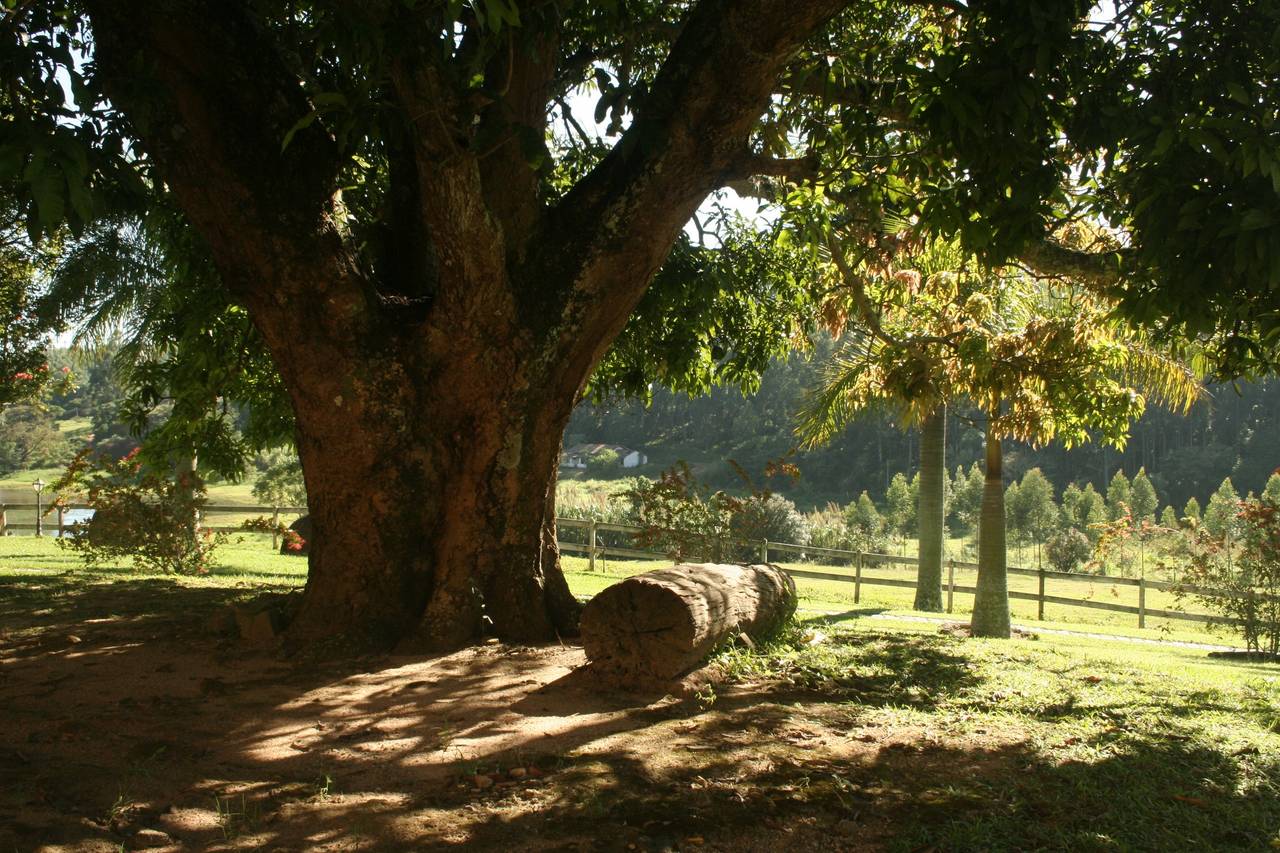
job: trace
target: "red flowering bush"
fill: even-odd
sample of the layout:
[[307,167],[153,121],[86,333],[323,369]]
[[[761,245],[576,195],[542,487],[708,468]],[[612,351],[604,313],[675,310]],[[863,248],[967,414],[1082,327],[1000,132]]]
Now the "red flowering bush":
[[143,467],[136,450],[119,460],[86,451],[79,453],[53,489],[82,494],[94,512],[89,520],[71,525],[72,535],[58,540],[59,545],[78,554],[89,567],[129,557],[137,570],[181,574],[205,574],[210,568],[213,551],[226,540],[226,534],[197,526],[200,513],[208,501],[202,480],[190,471],[173,478]]
[[1236,536],[1216,535],[1199,526],[1189,533],[1190,563],[1176,592],[1179,596],[1192,598],[1219,614],[1233,620],[1251,652],[1280,655],[1280,505],[1264,496],[1260,499],[1248,499],[1238,503]]

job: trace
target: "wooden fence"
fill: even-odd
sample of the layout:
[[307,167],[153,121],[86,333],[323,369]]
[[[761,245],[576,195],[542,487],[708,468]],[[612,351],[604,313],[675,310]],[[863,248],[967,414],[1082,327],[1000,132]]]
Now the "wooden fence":
[[[1188,621],[1207,624],[1233,623],[1238,620],[1209,614],[1150,608],[1146,605],[1148,590],[1171,591],[1179,587],[1185,592],[1215,596],[1230,596],[1229,592],[1191,588],[1168,582],[1113,576],[1072,573],[1009,566],[1009,575],[1034,577],[1038,580],[1036,593],[1008,590],[1010,600],[1036,601],[1038,618],[1043,620],[1046,604],[1107,611],[1135,615],[1138,627],[1145,628],[1148,618]],[[915,588],[915,580],[869,576],[865,570],[887,565],[918,566],[918,558],[780,543],[763,540],[733,543],[756,552],[762,563],[783,555],[792,555],[801,563],[825,559],[847,563],[852,573],[836,571],[838,567],[821,565],[810,568],[783,567],[794,577],[851,584],[854,603],[860,602],[863,585]],[[641,531],[641,527],[560,517],[557,521],[558,530],[584,530],[587,542],[559,540],[562,552],[587,555],[590,570],[595,572],[597,560],[605,558],[653,559],[667,556],[661,552],[605,543],[598,534],[604,533],[622,534],[628,538]],[[36,513],[36,502],[0,504],[0,536],[19,531],[65,534],[69,526],[65,516],[68,511],[90,509],[86,503],[43,505],[44,515],[54,515],[48,522]],[[1046,594],[1047,580],[1137,587],[1138,606],[1082,598]],[[306,507],[269,507],[246,505],[206,505],[203,511],[206,522],[219,515],[268,516],[278,525],[281,517],[306,513]],[[975,594],[976,587],[956,583],[956,569],[977,569],[977,563],[947,560],[947,612],[953,612],[955,594]],[[35,517],[34,523],[10,523],[9,511],[30,511]],[[240,525],[206,525],[218,530],[238,530]],[[279,546],[273,534],[273,548]]]
[[[0,503],[0,536],[9,535],[19,532],[30,532],[36,535],[50,535],[63,536],[74,523],[67,520],[67,514],[74,510],[92,510],[91,505],[76,502],[48,503],[23,502],[19,503]],[[203,507],[202,516],[206,522],[220,515],[231,515],[247,517],[270,516],[273,526],[278,526],[282,517],[304,515],[308,508],[289,506],[272,507],[226,504],[208,504]],[[244,529],[240,524],[220,525],[204,523],[204,527],[219,531],[234,531]],[[10,511],[32,516],[33,520],[29,522],[14,522],[10,520]],[[273,547],[278,547],[277,534],[273,533]]]
[[[1225,597],[1232,593],[1140,578],[1085,574],[1009,566],[1006,571],[1011,575],[1037,577],[1037,592],[1031,593],[1012,589],[1007,592],[1010,599],[1037,602],[1037,619],[1044,620],[1046,604],[1106,611],[1134,615],[1139,628],[1145,628],[1148,619],[1180,620],[1205,624],[1235,624],[1238,620],[1216,615],[1147,607],[1147,595],[1150,590],[1175,591]],[[814,562],[818,559],[836,560],[849,564],[852,572],[826,571],[826,565],[809,569],[783,566],[792,577],[846,583],[852,586],[854,603],[859,603],[864,585],[915,589],[915,580],[869,576],[866,570],[885,565],[918,566],[918,558],[780,543],[763,540],[737,543],[757,551],[763,563],[778,555],[793,555],[803,562]],[[574,519],[557,519],[558,528],[587,530],[587,544],[561,541],[561,551],[588,555],[589,570],[595,571],[597,559],[609,556],[634,559],[650,559],[666,556],[655,551],[605,545],[599,541],[599,532],[636,533],[639,527]],[[1046,594],[1046,583],[1051,580],[1090,584],[1137,587],[1138,606],[1074,597]],[[977,569],[977,563],[947,560],[946,612],[953,612],[955,594],[976,594],[976,587],[956,583],[956,569]]]

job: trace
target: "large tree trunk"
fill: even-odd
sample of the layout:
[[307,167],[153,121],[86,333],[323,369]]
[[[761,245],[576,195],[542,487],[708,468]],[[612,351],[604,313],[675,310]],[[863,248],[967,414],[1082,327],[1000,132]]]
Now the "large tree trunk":
[[[315,343],[298,344],[297,357],[280,359],[288,378],[298,371],[295,389],[329,388],[323,394],[293,392],[298,440],[313,524],[308,585],[299,613],[289,631],[293,641],[306,642],[339,636],[359,647],[444,648],[466,644],[487,631],[509,641],[532,642],[575,633],[578,608],[559,568],[554,525],[555,480],[562,435],[587,365],[566,379],[566,364],[549,371],[523,349],[517,332],[482,323],[480,335],[509,344],[486,352],[460,324],[456,333],[437,335],[439,350],[423,353],[416,342],[401,351],[388,342],[377,359],[326,360],[321,369],[309,355]],[[415,361],[419,356],[435,367],[429,371]],[[555,380],[571,383],[568,390],[555,387]]]
[[939,612],[943,611],[942,588],[942,569],[945,522],[945,476],[946,407],[942,404],[922,424],[920,438],[920,479],[918,501],[919,556],[917,584],[914,606],[918,610]]
[[1011,632],[1007,582],[1007,556],[1005,530],[1004,487],[1002,472],[1002,451],[1000,439],[988,432],[986,440],[986,471],[979,523],[979,569],[971,625],[972,636],[1008,638]]
[[582,635],[585,653],[595,667],[620,679],[669,679],[684,674],[696,666],[729,637],[741,632],[758,641],[776,631],[795,611],[797,599],[794,581],[782,570],[772,565],[683,564],[631,577],[601,591],[587,605],[582,614]]

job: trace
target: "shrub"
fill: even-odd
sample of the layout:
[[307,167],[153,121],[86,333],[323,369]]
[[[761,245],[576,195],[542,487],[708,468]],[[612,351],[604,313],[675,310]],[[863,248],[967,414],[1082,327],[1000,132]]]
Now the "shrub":
[[616,473],[620,467],[620,455],[612,449],[604,449],[592,455],[587,461],[587,473],[593,476],[607,476]]
[[723,561],[727,554],[738,551],[731,541],[734,535],[733,517],[744,502],[721,491],[712,492],[707,485],[697,480],[686,463],[679,462],[654,481],[637,478],[625,494],[641,530],[633,535],[636,547],[663,551],[675,560]]
[[793,544],[803,546],[809,543],[809,533],[807,521],[797,510],[793,501],[776,494],[762,494],[752,496],[740,502],[731,515],[730,524],[732,533],[737,539],[753,541],[764,539],[774,542]]
[[1238,514],[1228,528],[1216,533],[1204,525],[1189,531],[1191,559],[1175,592],[1180,597],[1191,597],[1221,616],[1234,620],[1249,650],[1276,655],[1280,652],[1280,505],[1266,498],[1237,501]]
[[137,570],[185,574],[207,573],[214,549],[226,539],[225,534],[198,528],[198,516],[207,502],[204,484],[196,474],[186,471],[174,479],[142,467],[134,452],[120,460],[82,450],[54,486],[55,491],[81,493],[94,512],[89,520],[71,525],[72,536],[59,539],[58,545],[76,553],[90,567],[128,557]]
[[1093,546],[1088,537],[1076,528],[1068,528],[1057,533],[1046,542],[1044,548],[1045,558],[1055,570],[1063,572],[1074,572],[1093,555]]
[[806,519],[809,532],[809,544],[817,548],[841,550],[851,550],[851,535],[842,509],[838,505],[831,503],[824,509],[810,513]]
[[886,522],[876,508],[868,493],[864,490],[856,501],[849,504],[845,511],[845,517],[850,536],[849,549],[866,553],[885,553],[888,545],[888,530]]

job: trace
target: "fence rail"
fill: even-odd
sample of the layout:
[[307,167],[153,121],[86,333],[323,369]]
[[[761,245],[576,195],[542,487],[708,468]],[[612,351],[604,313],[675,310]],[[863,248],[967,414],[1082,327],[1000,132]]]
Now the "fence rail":
[[[1147,590],[1170,591],[1178,589],[1198,595],[1238,597],[1240,593],[1183,586],[1168,582],[1103,575],[1089,575],[1043,569],[1008,566],[1009,575],[1037,577],[1038,592],[1008,591],[1011,600],[1034,601],[1038,606],[1038,618],[1043,619],[1046,604],[1136,615],[1138,627],[1145,628],[1147,618],[1188,621],[1205,624],[1236,624],[1239,620],[1207,614],[1146,607]],[[739,540],[729,544],[750,547],[766,563],[774,553],[795,555],[806,561],[821,558],[845,561],[852,572],[827,571],[825,567],[805,568],[783,567],[792,577],[852,584],[854,603],[859,603],[863,585],[914,589],[916,581],[867,575],[866,570],[886,566],[918,566],[919,558],[773,542],[763,539],[751,541]],[[586,555],[589,571],[596,571],[597,561],[607,558],[650,559],[666,557],[662,552],[604,543],[599,533],[618,533],[632,536],[644,529],[637,526],[558,517],[557,530],[580,530],[586,533],[587,543],[567,541],[561,536],[559,544],[563,552]],[[93,509],[86,503],[41,504],[34,523],[10,523],[9,510],[38,511],[37,502],[0,504],[0,536],[19,531],[57,530],[61,537],[70,525],[66,520],[67,511]],[[1138,606],[1045,593],[1047,580],[1138,587]],[[305,514],[306,507],[217,504],[203,507],[204,518],[217,514],[270,515],[277,523],[281,515]],[[976,587],[956,583],[955,570],[977,570],[977,563],[948,559],[946,584],[947,612],[953,612],[955,594],[976,594]],[[56,513],[56,519],[46,524],[41,516]],[[208,525],[215,529],[233,530],[237,527]]]
[[[1148,618],[1185,621],[1206,624],[1239,624],[1237,619],[1210,614],[1146,607],[1147,591],[1154,590],[1166,592],[1178,589],[1188,593],[1208,596],[1239,597],[1240,593],[1186,586],[1170,582],[1105,575],[1091,575],[1043,569],[1009,566],[1006,571],[1012,575],[1038,578],[1038,591],[1008,590],[1010,600],[1037,602],[1038,619],[1043,620],[1047,604],[1135,615],[1138,628],[1145,628]],[[824,567],[806,568],[782,567],[795,578],[846,583],[853,585],[853,601],[859,603],[863,585],[903,588],[916,588],[915,580],[867,575],[864,570],[887,566],[915,566],[919,558],[781,543],[762,539],[754,541],[739,540],[731,544],[755,548],[765,563],[774,552],[797,555],[804,559],[823,558],[840,560],[850,564],[852,572],[826,571]],[[558,529],[587,530],[588,543],[560,541],[562,551],[587,555],[591,572],[596,570],[596,561],[607,557],[650,559],[667,556],[661,552],[609,545],[599,541],[599,532],[638,533],[641,527],[579,519],[557,519]],[[1137,588],[1138,602],[1137,606],[1046,593],[1046,582],[1050,580]],[[955,570],[977,570],[978,563],[955,560],[947,560],[947,612],[953,612],[955,594],[976,594],[976,587],[956,583]]]

